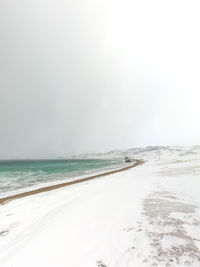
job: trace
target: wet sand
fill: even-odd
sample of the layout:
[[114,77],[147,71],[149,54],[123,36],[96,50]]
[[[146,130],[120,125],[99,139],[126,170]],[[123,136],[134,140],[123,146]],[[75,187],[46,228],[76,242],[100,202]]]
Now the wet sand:
[[71,181],[55,185],[44,187],[26,192],[21,193],[3,198],[0,199],[0,205],[3,204],[7,203],[6,202],[21,198],[22,198],[33,195],[53,190],[67,186],[91,180],[97,178],[109,175],[127,170],[131,168],[135,167],[144,163],[142,160],[136,160],[133,165],[130,165],[126,167],[119,169],[103,173],[88,177]]

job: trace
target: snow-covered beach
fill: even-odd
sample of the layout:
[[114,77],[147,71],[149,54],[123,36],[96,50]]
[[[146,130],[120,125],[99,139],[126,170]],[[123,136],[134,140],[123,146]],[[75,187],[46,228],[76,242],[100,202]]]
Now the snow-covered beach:
[[[142,165],[124,171],[66,187],[11,201],[0,206],[0,267],[12,266],[17,267],[53,267],[58,266],[85,267],[166,266],[200,266],[200,197],[199,193],[200,179],[200,147],[183,148],[179,147],[150,147],[145,149],[130,150],[126,153],[146,162]],[[114,152],[108,155],[113,158]]]

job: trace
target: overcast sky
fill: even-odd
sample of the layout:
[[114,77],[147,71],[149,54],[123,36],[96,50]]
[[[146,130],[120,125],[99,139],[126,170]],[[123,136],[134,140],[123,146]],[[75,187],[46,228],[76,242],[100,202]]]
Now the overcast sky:
[[200,126],[199,122],[200,106],[200,0],[166,0],[150,1],[134,0],[0,0],[0,7],[0,158],[31,157],[56,157],[71,153],[98,152],[121,148],[127,148],[151,145],[187,145],[200,144]]

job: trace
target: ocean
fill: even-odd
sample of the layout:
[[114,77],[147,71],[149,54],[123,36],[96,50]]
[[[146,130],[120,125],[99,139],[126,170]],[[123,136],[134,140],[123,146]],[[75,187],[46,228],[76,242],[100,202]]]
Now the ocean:
[[110,159],[106,160],[96,159],[68,159],[66,160],[31,160],[9,161],[0,161],[0,197],[3,197],[22,192],[48,185],[53,184],[59,183],[78,178],[91,175],[96,172],[101,172],[121,167],[124,165],[123,161],[120,159]]

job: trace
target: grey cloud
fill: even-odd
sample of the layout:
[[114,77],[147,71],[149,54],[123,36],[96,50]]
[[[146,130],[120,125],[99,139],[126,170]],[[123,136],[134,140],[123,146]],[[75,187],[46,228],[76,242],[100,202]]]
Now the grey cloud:
[[[171,10],[171,2],[166,6],[155,1],[150,4],[145,1],[72,1],[37,1],[25,1],[3,0],[0,4],[0,125],[0,158],[21,157],[56,157],[70,153],[95,152],[118,148],[124,148],[147,145],[188,144],[199,143],[200,130],[197,124],[199,109],[197,101],[199,95],[198,62],[200,58],[198,45],[200,41],[196,39],[194,28],[198,20],[196,11],[188,8],[186,2],[175,1],[173,12]],[[189,12],[189,16],[193,18],[185,29],[185,16],[177,12],[181,3],[183,12]],[[171,22],[166,25],[166,18],[171,11]],[[183,43],[185,33],[190,37],[190,41]],[[143,9],[142,4],[150,5],[149,12]],[[180,30],[179,36],[174,35],[178,26]],[[189,52],[193,54],[193,59],[188,56]],[[185,55],[185,64],[181,58]],[[179,49],[180,43],[184,48]]]

